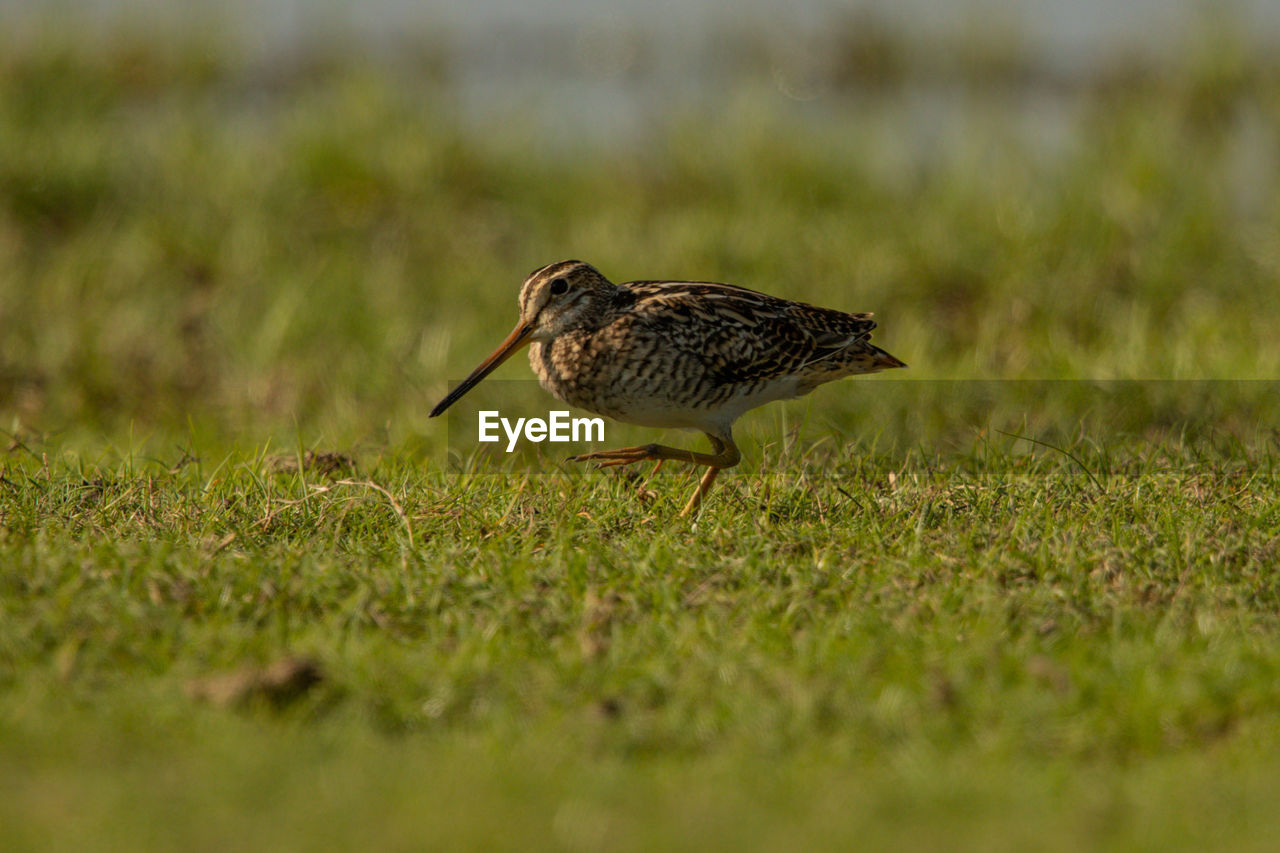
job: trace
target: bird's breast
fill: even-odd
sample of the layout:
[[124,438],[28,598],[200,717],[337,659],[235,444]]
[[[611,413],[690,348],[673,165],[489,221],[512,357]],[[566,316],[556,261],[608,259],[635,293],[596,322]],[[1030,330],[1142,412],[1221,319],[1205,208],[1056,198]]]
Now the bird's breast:
[[626,422],[650,426],[700,428],[725,401],[722,389],[717,389],[703,361],[681,348],[670,347],[662,340],[606,327],[593,333],[571,332],[548,341],[531,344],[530,363],[543,388],[568,404]]

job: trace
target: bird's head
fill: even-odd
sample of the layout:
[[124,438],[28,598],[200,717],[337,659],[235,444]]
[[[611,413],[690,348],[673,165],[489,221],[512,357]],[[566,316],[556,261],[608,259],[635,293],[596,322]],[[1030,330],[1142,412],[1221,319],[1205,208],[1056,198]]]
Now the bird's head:
[[594,319],[602,313],[616,287],[591,265],[577,260],[567,260],[545,266],[531,273],[523,283],[519,297],[520,319],[508,337],[465,379],[448,394],[430,413],[431,418],[439,415],[522,347],[534,341],[547,342],[573,328],[591,326]]

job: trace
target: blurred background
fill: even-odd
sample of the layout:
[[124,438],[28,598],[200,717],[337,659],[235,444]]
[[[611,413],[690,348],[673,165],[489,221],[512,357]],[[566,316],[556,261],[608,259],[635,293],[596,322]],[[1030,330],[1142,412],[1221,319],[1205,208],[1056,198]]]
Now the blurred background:
[[[878,342],[912,365],[909,379],[1262,379],[1280,370],[1280,2],[821,2],[627,2],[406,2],[0,2],[0,417],[11,437],[54,436],[73,443],[391,444],[436,442],[428,408],[500,340],[515,320],[517,287],[530,269],[571,256],[591,261],[612,279],[717,279],[820,305],[878,314]],[[528,378],[522,363],[501,377]]]

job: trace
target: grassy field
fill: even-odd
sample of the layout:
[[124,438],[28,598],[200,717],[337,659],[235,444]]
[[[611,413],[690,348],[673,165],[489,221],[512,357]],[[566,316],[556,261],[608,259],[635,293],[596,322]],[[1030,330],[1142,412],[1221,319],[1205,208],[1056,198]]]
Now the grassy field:
[[[766,68],[676,105],[640,139],[554,143],[538,129],[536,103],[496,127],[468,117],[445,61],[428,51],[379,60],[341,48],[266,61],[211,43],[46,34],[0,50],[0,419],[8,446],[0,465],[0,820],[6,849],[536,848],[590,850],[743,848],[1270,849],[1280,827],[1280,471],[1276,469],[1280,363],[1280,69],[1222,33],[1205,34],[1163,65],[1121,60],[1071,82],[1031,79],[1017,52],[961,67],[913,64],[911,50],[851,42],[812,102],[780,97]],[[743,421],[744,464],[724,476],[696,523],[674,518],[693,481],[674,465],[648,483],[561,463],[482,459],[468,452],[467,416],[428,421],[426,412],[514,323],[516,289],[528,269],[580,256],[616,279],[680,277],[721,280],[879,317],[878,342],[912,366],[906,376],[845,382]],[[920,90],[943,94],[951,116],[921,121],[911,108]],[[529,378],[515,362],[493,380]]]

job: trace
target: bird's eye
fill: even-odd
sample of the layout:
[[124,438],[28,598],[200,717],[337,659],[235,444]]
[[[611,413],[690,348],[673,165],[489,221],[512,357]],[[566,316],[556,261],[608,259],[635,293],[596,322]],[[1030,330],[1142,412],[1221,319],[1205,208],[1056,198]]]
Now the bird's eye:
[[560,295],[565,293],[568,289],[568,283],[566,279],[562,278],[556,278],[551,282],[550,289],[550,293],[553,295]]

